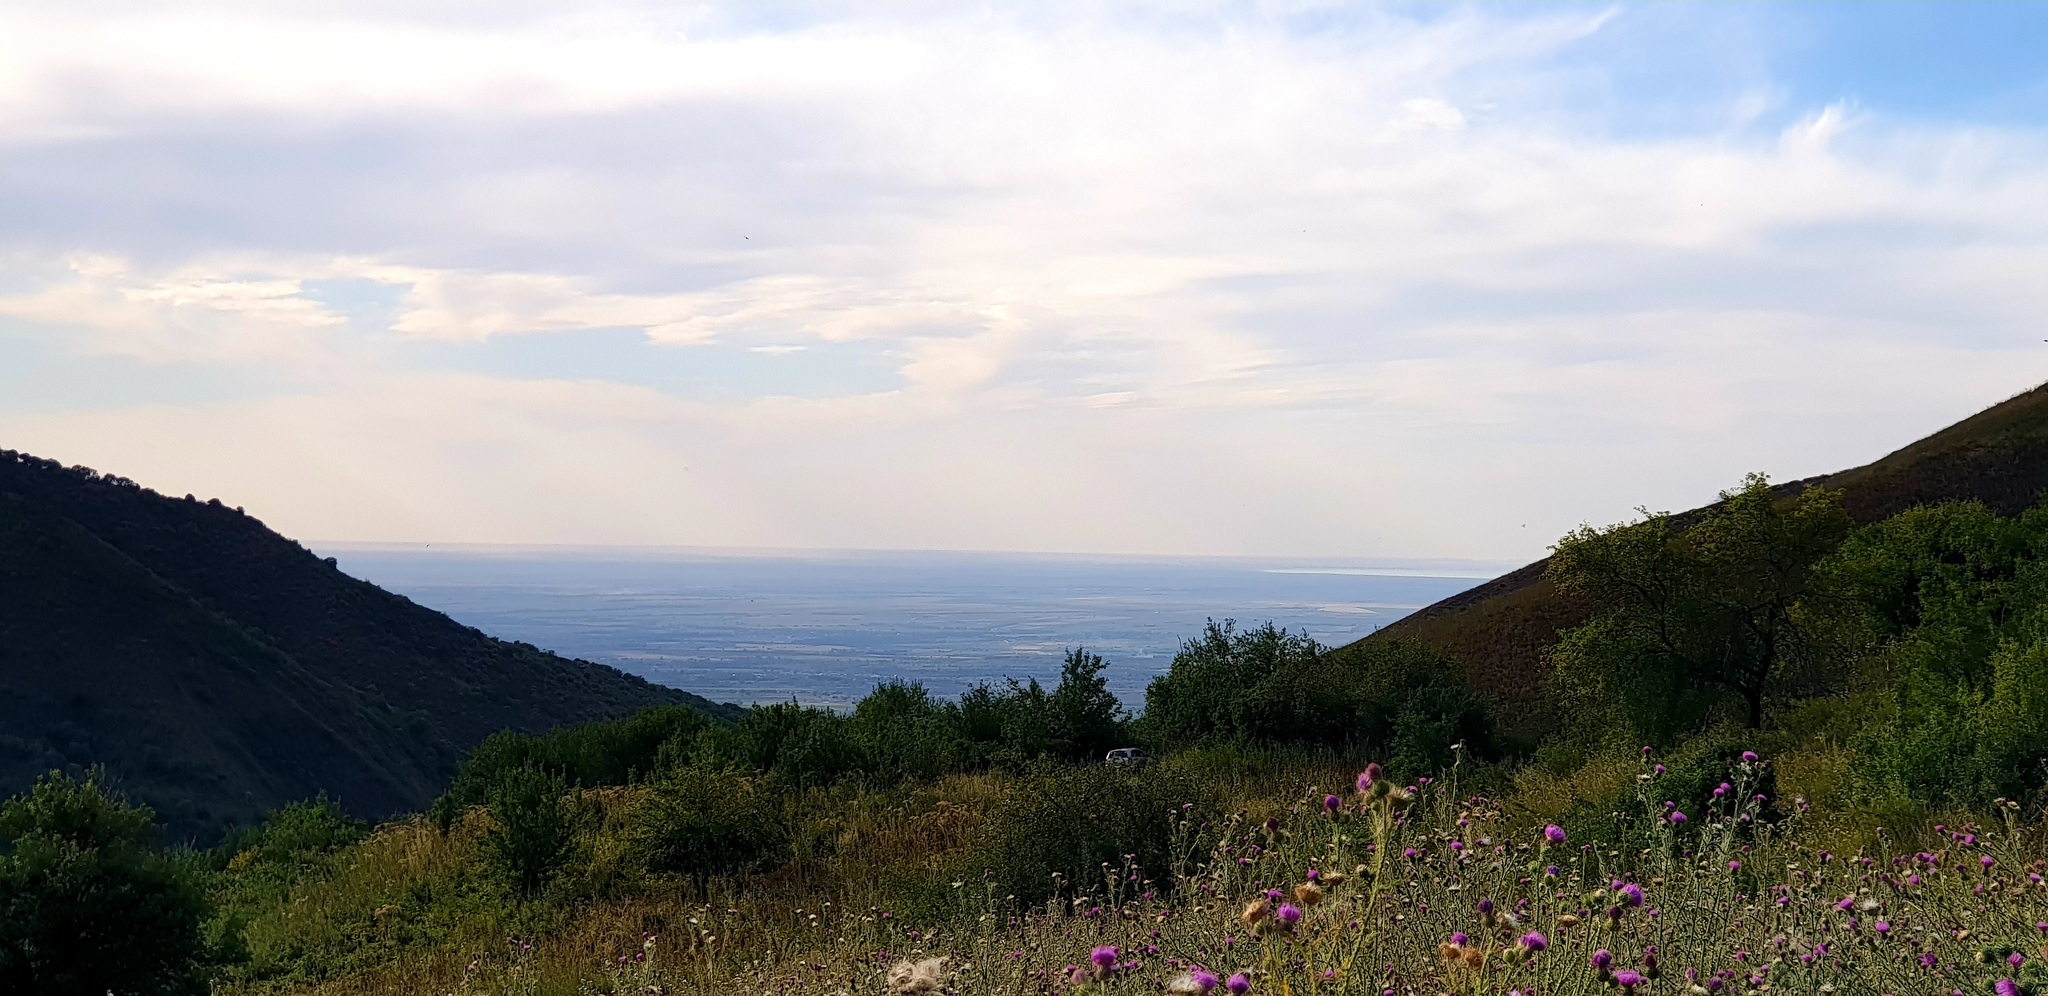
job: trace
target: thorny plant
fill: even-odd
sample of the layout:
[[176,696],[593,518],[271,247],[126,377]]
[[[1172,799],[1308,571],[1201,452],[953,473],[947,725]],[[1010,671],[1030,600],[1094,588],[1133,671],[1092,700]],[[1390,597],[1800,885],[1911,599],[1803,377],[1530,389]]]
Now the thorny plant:
[[[585,983],[584,992],[653,994],[699,992],[819,996],[870,993],[1042,994],[1259,993],[1310,996],[1453,994],[1746,996],[1765,992],[2048,996],[2048,862],[2035,857],[2039,838],[2014,803],[2000,800],[1996,825],[1936,826],[1931,849],[1837,855],[1802,844],[1803,800],[1778,819],[1760,787],[1770,763],[1745,752],[1699,814],[1662,795],[1665,773],[1645,749],[1632,812],[1614,814],[1638,846],[1627,850],[1571,841],[1559,826],[1520,830],[1495,800],[1460,794],[1456,776],[1396,786],[1373,765],[1342,793],[1317,792],[1269,820],[1240,815],[1203,827],[1190,807],[1175,815],[1173,856],[1156,881],[1130,857],[1085,883],[1056,879],[1058,896],[1026,907],[987,884],[953,883],[960,910],[950,923],[911,925],[879,909],[823,911],[816,948],[791,958],[738,964],[712,981],[699,971],[670,974],[655,965],[657,938],[644,940],[645,959],[618,966],[607,989]],[[523,977],[507,972],[495,992],[517,992]]]

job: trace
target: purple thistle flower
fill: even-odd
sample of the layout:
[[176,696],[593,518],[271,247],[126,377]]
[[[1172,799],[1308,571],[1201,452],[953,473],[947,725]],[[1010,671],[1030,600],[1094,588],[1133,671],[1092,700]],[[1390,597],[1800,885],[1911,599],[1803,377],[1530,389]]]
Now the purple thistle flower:
[[1744,751],[1741,755],[1741,760],[1746,763],[1756,763],[1759,759],[1758,755],[1752,751]]
[[1880,920],[1874,923],[1873,928],[1879,935],[1887,935],[1891,932],[1892,928],[1888,921]]
[[1240,972],[1230,976],[1225,985],[1229,992],[1237,996],[1241,996],[1249,991],[1251,987],[1250,981],[1246,975]]
[[1644,899],[1644,893],[1640,886],[1635,883],[1623,883],[1615,889],[1625,897],[1628,905],[1632,907],[1639,907],[1643,905]]
[[1189,974],[1189,980],[1201,993],[1206,994],[1210,992],[1220,984],[1220,979],[1214,974],[1204,969],[1194,969]]
[[1732,786],[1725,782],[1720,784],[1713,790],[1712,795],[1715,798],[1722,798],[1732,791]]
[[1454,932],[1450,938],[1450,943],[1461,947],[1466,945],[1469,941],[1468,935],[1462,932]]
[[1111,945],[1096,946],[1091,952],[1091,962],[1101,968],[1108,969],[1119,961],[1120,954],[1118,947]]
[[1616,973],[1614,977],[1615,983],[1624,989],[1632,989],[1642,984],[1643,978],[1638,972],[1631,970],[1623,970]]
[[2023,996],[2023,992],[2015,981],[2010,979],[1999,979],[1994,984],[1994,993],[1998,996]]
[[1357,778],[1356,786],[1358,791],[1362,793],[1371,791],[1373,787],[1380,777],[1383,770],[1379,764],[1370,762]]
[[1660,763],[1653,766],[1654,773],[1661,776],[1667,773],[1667,768]]
[[1607,949],[1598,949],[1591,957],[1591,966],[1604,972],[1611,965],[1613,956]]
[[1547,939],[1541,932],[1531,931],[1521,938],[1519,943],[1524,948],[1532,952],[1541,952],[1546,950],[1548,945]]
[[1550,844],[1559,845],[1566,843],[1567,836],[1564,830],[1556,824],[1551,824],[1546,826],[1543,832],[1545,838]]
[[1681,811],[1673,811],[1668,818],[1674,826],[1683,825],[1687,820],[1686,815]]
[[1323,804],[1324,808],[1328,811],[1335,812],[1340,809],[1342,804],[1340,799],[1337,795],[1331,794],[1324,797]]
[[2008,964],[2017,970],[2025,961],[2025,957],[2022,953],[2015,951],[2010,954],[2007,959]]
[[1282,903],[1274,913],[1274,919],[1284,927],[1291,928],[1301,920],[1302,912],[1299,908],[1291,903]]

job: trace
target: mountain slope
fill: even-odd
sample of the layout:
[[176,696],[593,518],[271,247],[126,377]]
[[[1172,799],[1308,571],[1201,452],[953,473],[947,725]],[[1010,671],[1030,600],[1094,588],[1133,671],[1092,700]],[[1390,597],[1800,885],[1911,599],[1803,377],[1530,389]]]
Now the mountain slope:
[[[2044,384],[1861,467],[1777,486],[1777,493],[1788,496],[1814,484],[1843,490],[1847,510],[1858,523],[1875,522],[1912,506],[1950,500],[1976,500],[2003,514],[2012,515],[2034,504],[2048,488],[2048,386]],[[1544,577],[1545,559],[1418,611],[1359,642],[1405,638],[1444,652],[1462,671],[1469,686],[1494,701],[1510,735],[1545,725],[1540,692],[1544,656],[1561,630],[1584,622],[1587,610],[1558,594]],[[1677,516],[1681,522],[1704,510],[1698,509]]]
[[535,730],[629,713],[644,706],[680,702],[728,716],[732,709],[596,665],[497,640],[341,571],[239,511],[213,502],[167,498],[127,481],[0,450],[0,792],[15,791],[49,768],[104,763],[181,834],[206,835],[288,801],[325,791],[358,815],[375,818],[423,806],[445,785],[462,753],[499,728]]

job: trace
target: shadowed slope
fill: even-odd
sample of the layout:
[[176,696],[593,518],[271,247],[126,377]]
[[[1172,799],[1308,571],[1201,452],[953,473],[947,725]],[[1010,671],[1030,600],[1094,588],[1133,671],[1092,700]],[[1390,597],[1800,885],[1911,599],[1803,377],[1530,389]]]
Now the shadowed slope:
[[543,730],[557,725],[620,716],[651,704],[686,703],[726,716],[731,709],[604,667],[497,640],[341,571],[243,513],[215,502],[169,499],[124,480],[0,450],[0,792],[14,792],[48,769],[103,763],[182,834],[207,834],[288,801],[328,792],[354,813],[373,818],[424,806],[447,783],[462,753],[498,729]]
[[[1776,486],[1779,495],[1793,495],[1813,484],[1844,490],[1846,508],[1858,523],[1874,522],[1913,506],[1951,500],[1977,500],[2001,514],[2013,515],[2035,503],[2048,488],[2048,385],[2042,385],[1861,467]],[[1585,622],[1586,609],[1559,595],[1544,577],[1547,558],[1427,607],[1375,633],[1366,640],[1408,639],[1443,652],[1461,668],[1469,684],[1496,704],[1506,732],[1519,733],[1545,726],[1540,690],[1547,671],[1543,658],[1561,630]],[[1675,517],[1682,523],[1700,514],[1701,508]]]

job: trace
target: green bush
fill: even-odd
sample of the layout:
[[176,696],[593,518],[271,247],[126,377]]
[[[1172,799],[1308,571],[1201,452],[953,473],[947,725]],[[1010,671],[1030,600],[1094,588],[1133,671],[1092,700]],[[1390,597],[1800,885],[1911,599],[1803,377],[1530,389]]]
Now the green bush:
[[649,794],[637,808],[631,833],[634,851],[649,870],[659,873],[685,875],[701,884],[710,877],[749,871],[782,850],[788,838],[775,801],[751,778],[732,771],[685,767],[669,771],[649,787]]
[[96,770],[81,781],[54,772],[0,807],[0,992],[25,996],[83,996],[205,993],[204,950],[200,928],[206,909],[193,868],[152,847],[153,815],[149,809],[131,804],[106,784],[104,773]]
[[1400,775],[1427,774],[1449,764],[1449,746],[1464,741],[1474,758],[1493,755],[1492,722],[1483,703],[1464,689],[1442,658],[1414,644],[1380,640],[1331,653],[1304,634],[1289,633],[1270,624],[1242,631],[1228,620],[1209,624],[1200,637],[1186,641],[1167,672],[1148,685],[1145,710],[1135,729],[1162,751],[1225,743],[1320,746],[1365,753],[1392,752]]
[[1041,765],[1017,780],[988,815],[963,865],[970,878],[990,881],[1001,895],[1012,895],[1025,904],[1041,900],[1053,893],[1055,872],[1070,883],[1087,886],[1101,883],[1105,866],[1115,870],[1133,859],[1148,877],[1165,882],[1172,865],[1172,820],[1186,805],[1207,816],[1206,794],[1191,780],[1154,770],[1134,770],[1098,765],[1074,767]]
[[716,724],[692,707],[678,705],[649,708],[624,719],[567,726],[538,735],[504,730],[487,738],[464,759],[449,790],[450,803],[439,816],[444,825],[452,812],[462,806],[481,804],[509,772],[529,768],[556,772],[571,786],[596,787],[628,784],[652,776],[664,744],[686,744]]
[[568,853],[574,835],[562,800],[568,788],[560,775],[530,765],[502,771],[487,792],[486,799],[492,825],[484,840],[486,851],[514,891],[525,897],[540,893]]

